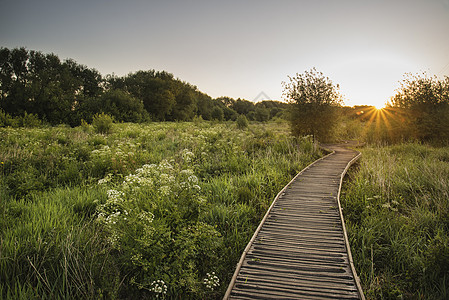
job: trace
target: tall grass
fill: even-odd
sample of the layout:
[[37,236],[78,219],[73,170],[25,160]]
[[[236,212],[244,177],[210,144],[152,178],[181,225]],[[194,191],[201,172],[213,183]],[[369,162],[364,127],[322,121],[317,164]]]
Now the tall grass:
[[85,299],[150,298],[221,298],[241,253],[268,206],[278,191],[302,168],[321,155],[310,140],[290,138],[288,125],[284,123],[254,124],[243,130],[232,123],[195,122],[190,123],[115,124],[108,135],[100,134],[86,124],[78,128],[59,127],[27,129],[0,128],[0,198],[0,299],[56,299],[81,298]]
[[356,169],[350,172],[350,180],[344,189],[342,200],[346,222],[355,263],[362,281],[364,290],[368,299],[449,299],[449,148],[439,148],[411,143],[387,147],[371,146],[361,150],[363,155]]

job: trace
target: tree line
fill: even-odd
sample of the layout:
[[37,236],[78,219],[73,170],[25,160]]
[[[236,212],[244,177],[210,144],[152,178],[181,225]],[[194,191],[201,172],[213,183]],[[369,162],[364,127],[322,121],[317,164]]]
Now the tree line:
[[267,121],[275,117],[284,117],[288,104],[277,101],[264,101],[255,103],[242,99],[233,99],[228,97],[212,98],[193,85],[174,77],[174,75],[165,71],[138,71],[121,77],[114,75],[103,76],[96,70],[80,64],[71,59],[61,60],[55,53],[48,54],[24,48],[0,48],[0,113],[4,126],[9,117],[35,116],[39,119],[52,125],[59,124],[79,125],[84,120],[90,122],[96,114],[104,113],[113,117],[116,121],[125,122],[164,121],[189,121],[199,116],[205,120],[236,120],[239,115],[244,115],[250,120]]

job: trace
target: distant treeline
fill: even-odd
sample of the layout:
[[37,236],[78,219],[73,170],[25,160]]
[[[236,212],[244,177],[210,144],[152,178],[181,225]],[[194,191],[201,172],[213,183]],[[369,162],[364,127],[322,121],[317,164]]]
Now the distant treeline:
[[80,64],[71,59],[61,61],[57,55],[19,48],[0,48],[0,116],[6,124],[9,118],[22,118],[32,115],[52,125],[59,124],[79,125],[83,119],[89,123],[95,114],[104,113],[111,115],[117,121],[129,122],[158,121],[189,121],[198,116],[206,120],[234,120],[240,115],[244,115],[250,120],[267,121],[275,117],[284,117],[288,104],[277,101],[265,101],[254,103],[246,100],[223,97],[214,99],[202,92],[195,86],[176,78],[168,72],[151,70],[132,73],[122,77],[111,75],[102,76],[97,70]]

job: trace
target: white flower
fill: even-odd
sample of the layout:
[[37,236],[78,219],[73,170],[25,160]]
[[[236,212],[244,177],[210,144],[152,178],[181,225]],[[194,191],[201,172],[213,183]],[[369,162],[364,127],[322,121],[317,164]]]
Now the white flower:
[[220,281],[218,277],[218,276],[215,275],[215,272],[211,272],[213,273],[208,273],[206,274],[206,278],[204,278],[203,283],[206,287],[212,291],[221,284],[219,284]]
[[107,191],[108,199],[109,201],[113,202],[117,202],[122,201],[122,196],[123,198],[125,194],[121,191],[119,191],[111,189]]
[[141,212],[138,216],[140,220],[145,221],[149,223],[153,222],[154,218],[154,214],[153,214],[150,212],[145,211]]
[[167,286],[163,280],[152,281],[150,291],[151,291],[157,294],[156,297],[159,297],[160,294],[164,294],[165,295],[167,291]]
[[192,175],[188,177],[188,181],[193,184],[197,184],[198,182],[198,178],[194,175]]
[[181,154],[182,157],[184,161],[189,162],[191,162],[194,157],[195,156],[193,152],[189,151],[188,149],[184,149]]
[[194,174],[193,170],[189,169],[184,169],[186,170],[183,170],[179,173],[182,175],[186,176],[186,177],[190,176]]
[[159,188],[159,192],[160,191],[162,195],[167,196],[171,193],[171,188],[168,186],[162,186]]
[[109,173],[105,178],[98,180],[98,184],[100,185],[105,184],[111,181],[112,177],[112,174]]
[[167,160],[163,160],[159,165],[158,169],[159,168],[161,170],[172,170],[173,168],[173,167]]

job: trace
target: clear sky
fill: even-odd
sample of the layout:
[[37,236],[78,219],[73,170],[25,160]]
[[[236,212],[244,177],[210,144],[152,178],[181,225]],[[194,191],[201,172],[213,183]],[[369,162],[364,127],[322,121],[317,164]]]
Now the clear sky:
[[449,0],[335,0],[219,1],[211,0],[203,1],[71,0],[0,0],[0,46],[11,48],[24,46],[28,49],[57,54],[61,59],[72,58],[79,63],[98,70],[104,75],[114,73],[120,76],[140,70],[165,70],[186,81],[213,97],[226,96],[254,100],[262,91],[273,100],[282,100],[282,82],[287,80],[287,76],[303,72],[315,67],[340,86],[347,105],[383,103],[393,96],[404,73],[425,71],[440,76],[449,75]]

